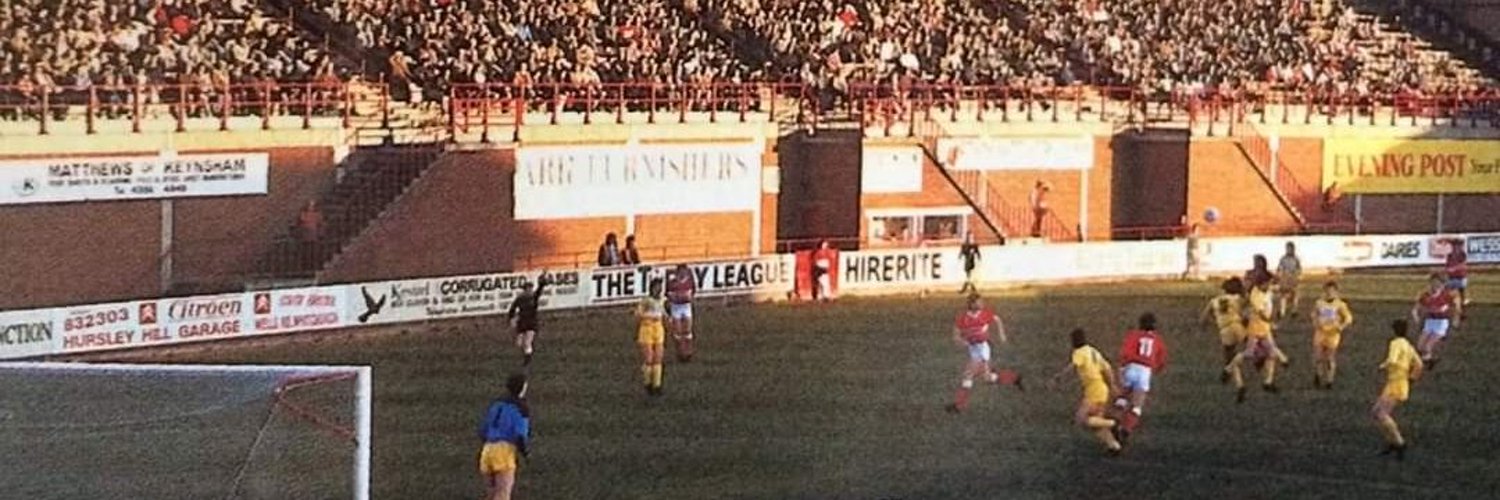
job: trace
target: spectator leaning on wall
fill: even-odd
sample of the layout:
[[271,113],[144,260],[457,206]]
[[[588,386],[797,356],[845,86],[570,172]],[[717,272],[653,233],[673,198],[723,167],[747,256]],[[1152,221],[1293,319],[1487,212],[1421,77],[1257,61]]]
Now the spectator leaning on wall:
[[611,232],[606,235],[603,243],[599,246],[597,258],[597,264],[601,267],[610,267],[619,265],[623,263],[617,237],[615,233]]
[[636,244],[636,239],[634,235],[627,235],[625,247],[621,255],[622,260],[621,264],[626,265],[641,265],[641,259]]

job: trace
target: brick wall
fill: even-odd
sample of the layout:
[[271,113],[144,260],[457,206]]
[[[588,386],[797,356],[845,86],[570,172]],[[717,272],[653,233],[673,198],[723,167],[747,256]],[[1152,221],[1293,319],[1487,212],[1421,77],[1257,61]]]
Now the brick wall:
[[[12,230],[0,242],[0,260],[7,267],[0,284],[8,292],[0,295],[0,309],[124,300],[161,295],[160,269],[162,201],[115,201],[7,206],[0,209],[0,226]],[[332,149],[325,147],[299,147],[262,150],[269,154],[268,195],[173,199],[174,229],[171,245],[174,282],[196,284],[188,290],[221,289],[242,289],[244,281],[277,236],[293,221],[302,203],[311,198],[333,177]],[[123,155],[156,155],[156,150]],[[212,150],[216,153],[235,152],[231,150]]]
[[[1053,213],[1064,227],[1072,234],[1076,234],[1080,222],[1081,200],[1087,190],[1087,229],[1089,239],[1107,239],[1110,235],[1112,216],[1111,209],[1114,153],[1110,138],[1100,137],[1095,139],[1093,168],[1088,172],[1087,187],[1083,185],[1084,174],[1076,171],[990,171],[983,174],[985,181],[993,194],[1004,200],[1004,205],[1013,209],[1029,210],[1029,199],[1036,181],[1047,181],[1054,187],[1048,198]],[[863,209],[887,209],[967,206],[966,201],[943,176],[937,165],[924,155],[922,190],[916,193],[883,193],[863,194],[860,198]],[[977,217],[971,217],[969,228],[983,241],[988,234]],[[868,217],[860,217],[860,235],[869,235]],[[1029,231],[1030,216],[1025,221],[1015,222],[1011,226],[1021,225],[1019,231]]]
[[1207,207],[1219,209],[1221,220],[1208,228],[1207,233],[1213,235],[1291,233],[1300,229],[1296,221],[1280,202],[1274,192],[1231,139],[1200,139],[1190,142],[1187,200],[1187,209],[1191,220],[1200,220]]
[[268,151],[271,168],[267,196],[249,196],[181,199],[175,201],[174,236],[174,280],[186,288],[198,291],[242,289],[245,278],[258,270],[257,266],[276,238],[288,236],[290,227],[307,201],[315,199],[334,181],[335,165],[330,147],[274,149]]
[[512,223],[512,205],[507,194],[510,178],[494,166],[506,157],[514,158],[508,151],[446,152],[380,218],[349,244],[321,277],[326,282],[346,282],[479,273],[506,269],[510,266],[512,234],[506,230]]
[[161,205],[157,200],[8,206],[0,208],[0,226],[6,229],[0,240],[0,262],[5,267],[0,279],[0,309],[10,309],[120,300],[156,295],[160,292],[159,265]]
[[[514,213],[515,149],[495,150],[447,153],[361,237],[324,273],[324,281],[341,282],[476,273],[521,269],[589,267],[595,265],[598,248],[607,233],[615,233],[623,247],[627,234],[634,234],[644,261],[681,260],[743,257],[752,253],[754,211],[720,213],[622,216],[544,220],[515,220]],[[774,251],[778,198],[773,194],[762,194],[761,250]],[[773,166],[777,156],[767,153],[762,162]]]

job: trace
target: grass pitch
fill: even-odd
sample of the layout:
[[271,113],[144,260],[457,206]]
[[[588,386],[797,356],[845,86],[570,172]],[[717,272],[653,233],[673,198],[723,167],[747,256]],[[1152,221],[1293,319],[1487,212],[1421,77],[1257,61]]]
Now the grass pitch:
[[[1277,396],[1253,389],[1247,403],[1235,405],[1231,389],[1219,383],[1217,335],[1197,324],[1197,313],[1214,290],[1211,283],[1100,285],[998,292],[989,299],[1004,319],[1013,341],[996,349],[998,363],[1029,376],[1028,392],[979,384],[968,414],[945,414],[965,353],[949,340],[950,320],[963,301],[948,290],[921,298],[847,298],[834,304],[698,308],[699,356],[692,364],[667,364],[665,397],[648,401],[641,387],[632,321],[625,312],[546,318],[533,371],[534,453],[520,471],[518,499],[899,498],[1492,498],[1500,488],[1500,423],[1495,385],[1500,369],[1493,302],[1500,297],[1500,280],[1485,276],[1473,278],[1478,304],[1449,344],[1443,366],[1414,386],[1412,400],[1396,414],[1412,446],[1405,463],[1376,456],[1382,443],[1367,414],[1382,379],[1376,368],[1384,353],[1389,319],[1406,316],[1411,299],[1425,281],[1415,273],[1346,276],[1345,289],[1357,319],[1345,341],[1335,390],[1312,390],[1309,330],[1303,318],[1284,324],[1277,338],[1293,359]],[[501,394],[504,376],[520,366],[520,357],[499,322],[490,320],[411,327],[410,333],[234,347],[161,359],[169,362],[372,364],[375,382],[374,495],[382,499],[478,499],[476,424],[488,400]],[[1076,325],[1090,330],[1094,344],[1111,357],[1136,316],[1147,309],[1158,314],[1172,351],[1170,369],[1157,377],[1142,427],[1123,457],[1107,458],[1093,439],[1070,422],[1079,389],[1071,378],[1050,391],[1040,382],[1067,362],[1067,331]],[[1304,307],[1311,306],[1319,280],[1306,279]]]

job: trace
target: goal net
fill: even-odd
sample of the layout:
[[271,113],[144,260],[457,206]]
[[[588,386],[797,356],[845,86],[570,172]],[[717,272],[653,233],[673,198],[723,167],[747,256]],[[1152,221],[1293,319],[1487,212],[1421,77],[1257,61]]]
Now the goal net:
[[366,367],[40,363],[0,363],[0,448],[8,455],[0,474],[6,497],[36,499],[66,498],[241,499],[368,499],[370,426],[370,369]]

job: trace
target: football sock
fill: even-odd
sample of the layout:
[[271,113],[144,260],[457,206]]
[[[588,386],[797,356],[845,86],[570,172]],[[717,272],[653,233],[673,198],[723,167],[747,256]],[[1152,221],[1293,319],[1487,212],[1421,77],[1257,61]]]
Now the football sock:
[[1403,446],[1405,443],[1397,424],[1393,418],[1389,416],[1382,416],[1379,420],[1379,425],[1383,435],[1388,443],[1395,446]]
[[1087,428],[1096,429],[1103,429],[1107,431],[1116,425],[1116,421],[1111,419],[1099,416],[1089,416],[1086,421]]
[[1122,422],[1123,427],[1127,430],[1133,432],[1138,426],[1142,415],[1140,407],[1133,407],[1123,415]]
[[641,368],[644,384],[648,386],[652,386],[653,376],[654,370],[653,369],[654,365],[648,364],[643,364]]
[[1330,359],[1326,362],[1325,373],[1323,380],[1325,384],[1331,385],[1334,381],[1337,368],[1336,360],[1330,357]]
[[1278,347],[1272,350],[1275,358],[1279,363],[1284,364],[1289,363],[1289,359],[1282,350]]
[[662,364],[659,363],[651,365],[650,376],[650,382],[652,386],[658,388],[662,387],[664,373]]
[[1244,382],[1241,367],[1241,360],[1242,356],[1237,355],[1232,363],[1228,365],[1225,369],[1230,375],[1231,381],[1234,387],[1239,388],[1244,388]]
[[[1121,449],[1121,445],[1115,437],[1112,431],[1113,424],[1103,427],[1094,427],[1091,431],[1096,437],[1100,441],[1110,450],[1117,450]],[[1090,417],[1091,422],[1095,418],[1100,417]]]
[[955,394],[954,406],[961,409],[966,408],[968,403],[970,391],[973,384],[973,380],[965,379],[961,383]]
[[1266,363],[1263,369],[1264,374],[1263,385],[1274,385],[1275,381],[1275,377],[1278,365],[1277,363]]
[[1320,383],[1327,380],[1327,376],[1326,361],[1320,360],[1314,361],[1314,371],[1315,381]]
[[1228,365],[1234,362],[1237,352],[1236,346],[1223,346],[1222,350],[1223,352],[1223,356],[1224,364]]
[[988,371],[985,376],[985,380],[990,383],[997,383],[999,379],[998,373],[994,371]]

